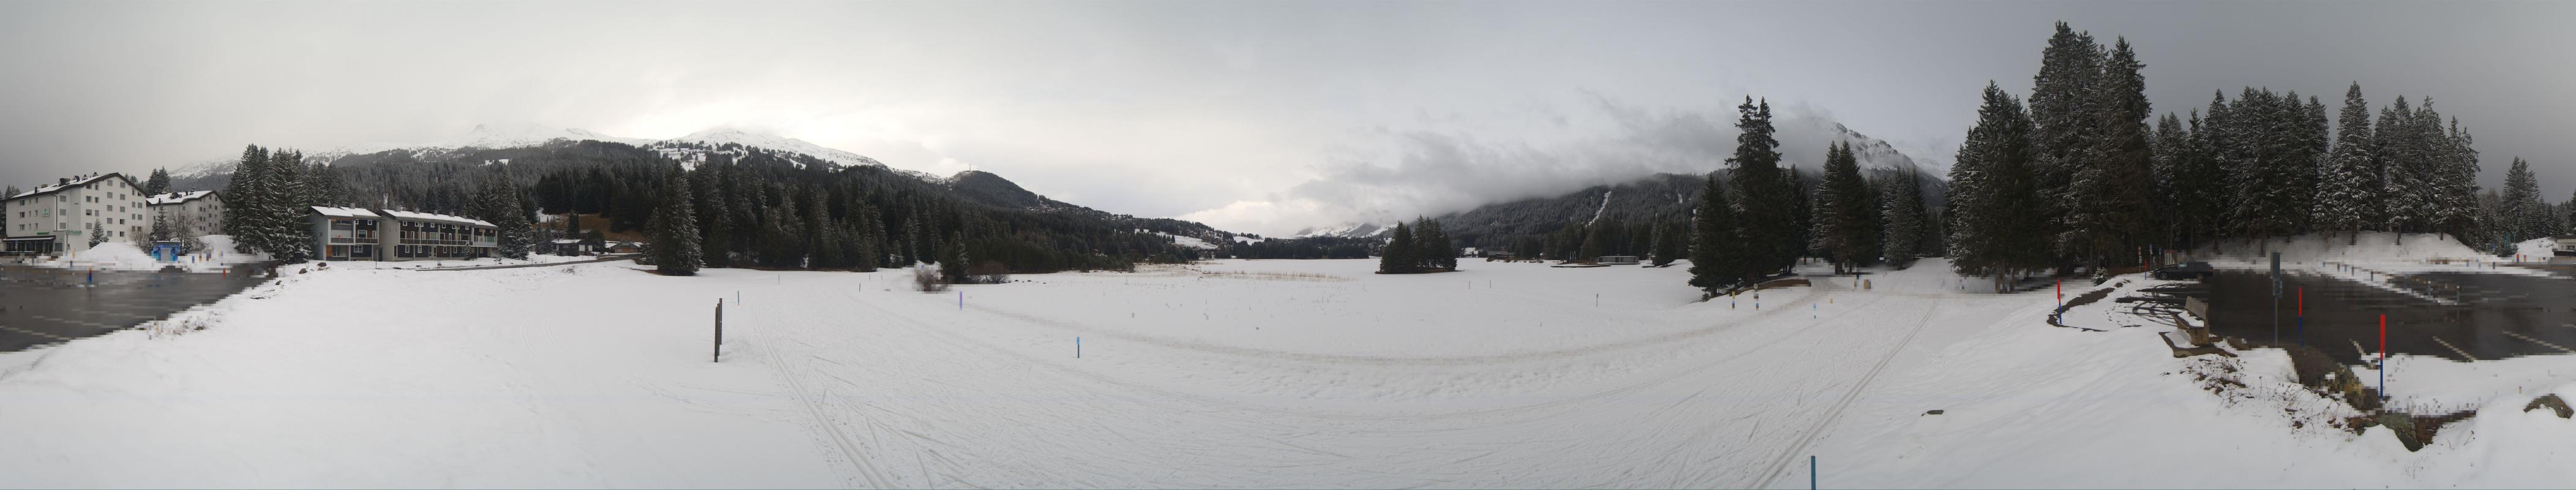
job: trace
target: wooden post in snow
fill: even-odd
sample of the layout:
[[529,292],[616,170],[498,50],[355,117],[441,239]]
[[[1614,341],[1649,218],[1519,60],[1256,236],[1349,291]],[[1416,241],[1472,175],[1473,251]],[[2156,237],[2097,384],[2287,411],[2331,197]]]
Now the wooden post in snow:
[[714,349],[711,362],[720,362],[721,358],[722,332],[722,325],[723,317],[722,310],[724,301],[720,298],[715,307],[714,326]]

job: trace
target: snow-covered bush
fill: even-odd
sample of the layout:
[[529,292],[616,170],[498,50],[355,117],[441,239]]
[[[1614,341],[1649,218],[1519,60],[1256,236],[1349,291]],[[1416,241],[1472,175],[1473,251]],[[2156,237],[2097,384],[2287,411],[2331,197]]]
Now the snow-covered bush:
[[946,290],[949,283],[941,273],[924,265],[916,265],[913,269],[915,282],[919,291],[924,292],[940,292]]

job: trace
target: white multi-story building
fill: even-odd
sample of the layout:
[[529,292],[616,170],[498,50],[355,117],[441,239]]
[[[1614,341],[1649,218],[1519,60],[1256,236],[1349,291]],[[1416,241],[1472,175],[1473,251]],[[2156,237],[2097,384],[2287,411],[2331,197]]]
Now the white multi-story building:
[[150,196],[145,201],[149,210],[145,213],[147,218],[168,227],[173,237],[194,237],[213,234],[222,234],[221,225],[224,213],[221,196],[216,191],[193,191]]
[[94,237],[103,236],[106,241],[136,241],[147,235],[150,222],[144,196],[140,194],[140,186],[130,178],[117,173],[108,173],[59,180],[55,185],[41,186],[32,191],[8,197],[0,210],[8,215],[4,251],[14,253],[60,254],[88,249]]

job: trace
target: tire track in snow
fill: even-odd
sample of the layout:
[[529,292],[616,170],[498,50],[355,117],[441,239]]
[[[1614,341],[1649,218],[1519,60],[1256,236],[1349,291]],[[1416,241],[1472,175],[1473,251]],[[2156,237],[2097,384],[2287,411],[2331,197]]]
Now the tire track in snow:
[[981,305],[966,305],[964,309],[984,312],[1069,332],[1077,332],[1179,349],[1229,355],[1275,358],[1309,362],[1343,364],[1452,366],[1501,364],[1522,361],[1556,359],[1637,348],[1702,337],[1794,310],[1794,306],[1812,303],[1822,294],[1811,293],[1772,309],[1760,311],[1736,321],[1720,323],[1700,328],[1660,334],[1607,343],[1560,349],[1468,356],[1439,356],[1417,357],[1302,353],[1226,345],[1129,332],[1117,329],[1050,319]]
[[1780,477],[1790,471],[1795,456],[1804,451],[1815,438],[1831,426],[1845,410],[1897,356],[1905,349],[1939,309],[1941,303],[1936,299],[1932,304],[1925,306],[1923,314],[1914,327],[1901,339],[1863,376],[1857,381],[1847,393],[1840,397],[1821,419],[1794,443],[1775,458],[1772,466],[1775,470],[1753,487],[1767,488]]
[[[840,452],[843,459],[873,488],[890,488],[883,477],[865,459],[867,455],[859,450],[829,414],[819,406],[811,392],[805,387],[801,376],[789,369],[776,349],[761,349],[774,371],[789,388],[791,394],[813,419],[817,430],[824,433]],[[772,319],[771,324],[779,323]]]

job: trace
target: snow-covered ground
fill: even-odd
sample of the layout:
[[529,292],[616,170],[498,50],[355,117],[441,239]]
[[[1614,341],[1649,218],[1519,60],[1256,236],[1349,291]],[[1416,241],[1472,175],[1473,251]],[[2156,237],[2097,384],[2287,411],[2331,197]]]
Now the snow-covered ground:
[[[1467,260],[1455,274],[1375,275],[1375,260],[1234,260],[1115,273],[1051,273],[931,295],[906,291],[909,273],[771,272],[711,268],[698,277],[659,277],[627,262],[479,271],[411,271],[378,264],[289,270],[277,281],[184,317],[208,325],[202,332],[135,331],[0,357],[0,486],[1311,487],[1801,487],[1813,454],[1824,486],[2561,486],[2576,479],[2576,422],[2518,408],[2541,390],[2576,395],[2576,366],[2554,358],[2518,358],[2516,394],[2480,393],[2487,410],[2410,454],[2382,428],[2358,434],[2290,423],[2335,413],[2288,386],[2287,359],[2274,350],[2240,353],[2249,401],[2206,392],[2186,371],[2210,369],[2207,357],[2173,359],[2154,326],[2093,332],[2046,326],[2050,292],[1994,295],[1935,260],[1868,279],[1819,278],[1816,286],[1699,303],[1683,266],[1569,269]],[[727,301],[725,362],[710,363],[712,307]],[[2068,312],[2068,318],[2107,318],[2109,301]]]

